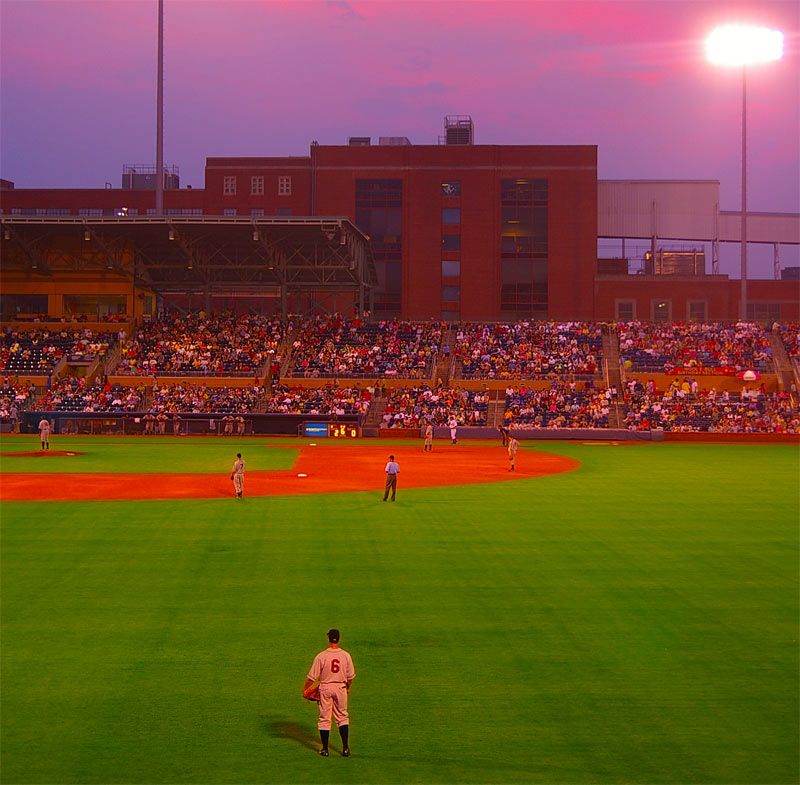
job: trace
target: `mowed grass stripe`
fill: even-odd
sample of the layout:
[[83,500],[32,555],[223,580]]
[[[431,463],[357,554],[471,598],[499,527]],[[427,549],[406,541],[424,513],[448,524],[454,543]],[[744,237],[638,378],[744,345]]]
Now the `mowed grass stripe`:
[[[797,450],[781,447],[656,445],[639,449],[549,443],[544,448],[583,460],[580,471],[533,481],[399,492],[397,504],[381,504],[376,493],[215,501],[4,505],[2,520],[3,782],[705,782],[780,783],[797,781],[798,687]],[[338,624],[360,672],[352,694],[354,758],[316,758],[315,710],[298,696],[304,675],[329,626]]]

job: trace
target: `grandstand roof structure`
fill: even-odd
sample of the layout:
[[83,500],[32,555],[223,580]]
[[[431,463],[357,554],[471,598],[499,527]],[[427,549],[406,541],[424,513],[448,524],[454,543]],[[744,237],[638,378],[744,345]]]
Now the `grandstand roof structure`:
[[0,242],[4,269],[47,274],[105,270],[158,291],[262,291],[274,287],[284,301],[287,294],[307,291],[355,291],[362,309],[378,280],[368,238],[347,217],[214,217],[210,216],[168,217],[34,217],[2,216]]

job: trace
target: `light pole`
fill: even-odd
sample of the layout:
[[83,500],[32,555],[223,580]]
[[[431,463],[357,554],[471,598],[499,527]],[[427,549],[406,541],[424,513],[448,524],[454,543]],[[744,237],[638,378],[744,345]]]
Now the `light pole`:
[[742,157],[740,234],[741,258],[741,287],[739,315],[742,320],[747,320],[747,167],[746,78],[748,65],[779,60],[783,53],[783,36],[781,32],[762,27],[746,25],[728,25],[714,29],[706,40],[706,54],[708,61],[716,65],[742,68]]

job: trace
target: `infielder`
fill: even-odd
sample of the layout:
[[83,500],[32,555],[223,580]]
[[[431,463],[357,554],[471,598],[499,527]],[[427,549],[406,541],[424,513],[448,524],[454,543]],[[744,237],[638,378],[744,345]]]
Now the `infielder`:
[[424,436],[424,451],[432,451],[433,431],[433,426],[429,422],[425,429]]
[[448,423],[452,444],[457,444],[457,430],[458,424],[455,416],[451,416],[451,417]]
[[515,471],[515,464],[516,456],[518,449],[519,445],[518,441],[514,436],[510,436],[507,450],[510,463],[509,471]]
[[41,448],[43,450],[49,450],[49,437],[51,430],[50,422],[44,417],[38,422],[38,429],[40,434]]
[[400,470],[399,464],[395,462],[395,456],[391,454],[385,468],[386,477],[385,492],[383,499],[385,503],[391,490],[391,499],[394,503],[396,497],[397,475]]
[[236,460],[233,465],[230,478],[233,482],[237,498],[242,498],[243,490],[243,481],[245,469],[245,462],[243,461],[241,453],[237,453]]
[[347,706],[349,689],[356,675],[350,654],[339,647],[340,634],[338,629],[332,628],[327,633],[329,647],[316,656],[309,671],[304,689],[308,688],[315,681],[319,680],[319,715],[318,726],[322,747],[318,753],[322,756],[329,756],[328,747],[332,715],[338,727],[342,742],[342,756],[350,757],[349,740],[349,716]]

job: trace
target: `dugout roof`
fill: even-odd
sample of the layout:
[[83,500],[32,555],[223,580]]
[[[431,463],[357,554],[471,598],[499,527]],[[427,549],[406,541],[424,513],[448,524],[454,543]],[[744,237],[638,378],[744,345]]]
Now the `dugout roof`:
[[28,217],[3,215],[1,219],[0,244],[4,269],[51,277],[61,272],[105,272],[133,278],[134,283],[160,291],[227,291],[261,292],[271,289],[284,294],[308,291],[356,291],[362,304],[378,280],[368,238],[346,217],[124,217]]

